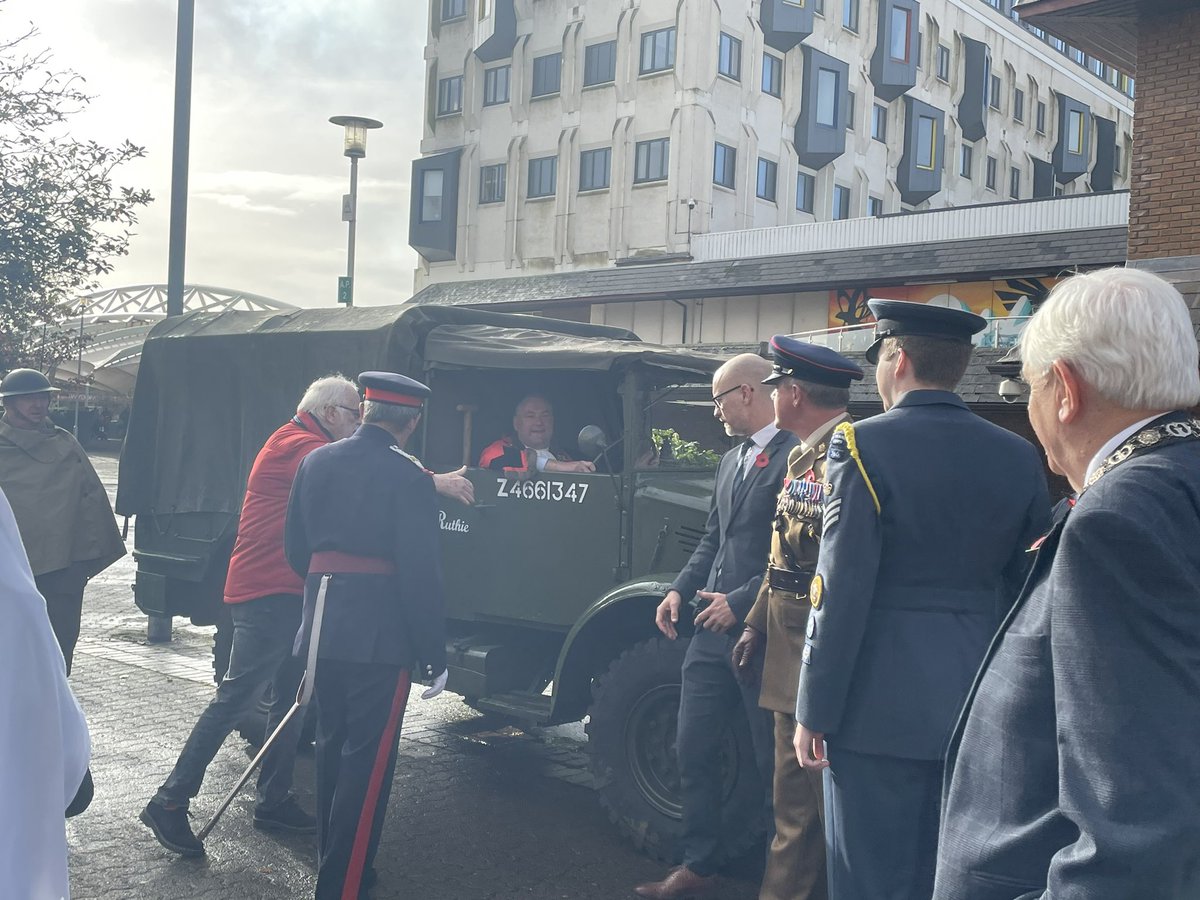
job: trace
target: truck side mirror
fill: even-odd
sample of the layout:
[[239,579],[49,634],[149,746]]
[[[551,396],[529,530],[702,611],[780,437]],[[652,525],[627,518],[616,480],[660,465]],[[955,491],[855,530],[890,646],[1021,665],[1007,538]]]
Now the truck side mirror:
[[610,446],[607,436],[599,426],[593,425],[586,425],[579,432],[577,442],[581,455],[585,458],[597,458]]

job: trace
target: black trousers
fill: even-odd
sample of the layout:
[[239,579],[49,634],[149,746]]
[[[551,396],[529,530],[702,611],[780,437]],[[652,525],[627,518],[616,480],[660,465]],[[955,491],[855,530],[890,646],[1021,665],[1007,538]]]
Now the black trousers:
[[43,574],[35,577],[35,585],[46,601],[48,615],[53,631],[62,651],[68,676],[71,672],[74,651],[80,632],[82,604],[87,578],[84,567],[77,564],[68,567]]
[[772,713],[758,707],[759,683],[743,688],[734,675],[730,654],[740,630],[722,635],[699,629],[691,640],[684,660],[676,745],[683,810],[683,864],[699,875],[712,875],[721,861],[723,804],[720,750],[722,739],[736,718],[748,719],[753,746],[755,774],[761,783],[764,821],[773,829],[772,793],[774,742]]
[[825,772],[824,791],[829,900],[928,900],[932,896],[936,858],[943,765],[940,760],[918,760],[859,753],[827,744],[830,766]]
[[392,783],[400,731],[411,682],[408,671],[394,666],[321,659],[317,662],[315,684],[318,712],[316,754],[317,772],[318,864],[316,900],[354,900],[363,895],[362,880],[365,869],[372,866],[378,846]]

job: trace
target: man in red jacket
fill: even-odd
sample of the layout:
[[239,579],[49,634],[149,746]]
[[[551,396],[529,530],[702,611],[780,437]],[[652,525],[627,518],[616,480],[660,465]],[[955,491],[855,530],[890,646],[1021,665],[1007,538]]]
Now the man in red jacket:
[[[353,434],[360,420],[360,400],[355,383],[341,376],[328,376],[311,383],[298,405],[296,415],[269,438],[257,456],[249,476],[236,540],[227,575],[224,599],[230,606],[234,629],[229,667],[213,698],[196,723],[172,771],[140,816],[164,847],[186,856],[204,855],[204,846],[188,826],[188,802],[198,794],[207,767],[243,715],[273,681],[275,699],[267,719],[267,733],[271,734],[292,706],[304,669],[304,661],[292,656],[293,643],[301,621],[303,581],[286,562],[283,543],[284,522],[292,484],[302,459],[314,449]],[[258,783],[254,825],[260,829],[312,834],[316,829],[316,818],[301,808],[290,791],[301,722],[297,716],[264,757]],[[433,476],[437,492],[467,504],[473,502],[472,485],[460,472]]]

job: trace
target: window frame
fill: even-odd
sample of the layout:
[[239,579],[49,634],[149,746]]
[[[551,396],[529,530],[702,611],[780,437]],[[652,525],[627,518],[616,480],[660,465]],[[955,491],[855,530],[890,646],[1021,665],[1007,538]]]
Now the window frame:
[[951,48],[944,44],[938,43],[936,54],[936,70],[935,74],[937,79],[945,83],[949,83],[950,79],[951,57]]
[[1001,94],[1003,89],[1003,85],[1001,76],[989,71],[988,108],[995,111],[1001,111],[1002,107],[1001,100]]
[[[436,118],[444,118],[461,114],[463,110],[463,74],[457,74],[438,79],[437,86],[437,95]],[[457,82],[457,90],[452,90],[450,86]],[[456,100],[457,106],[452,106],[447,104]]]
[[[673,70],[675,64],[676,50],[676,27],[672,25],[667,27],[644,32],[640,35],[639,50],[639,76],[646,75],[651,75]],[[661,65],[656,65],[656,56],[659,49],[657,43],[659,35],[666,35],[664,54],[670,59]],[[650,47],[649,64],[647,64],[647,52],[648,42]]]
[[755,195],[757,199],[773,203],[777,202],[778,174],[778,163],[759,156],[756,167],[756,182]]
[[[578,189],[580,193],[607,190],[611,187],[611,161],[612,147],[603,147],[580,151],[580,181]],[[585,184],[584,173],[596,174],[597,168],[593,160],[601,153],[605,154],[603,170],[603,184]]]
[[[560,94],[562,85],[562,54],[560,50],[534,57],[532,61],[530,89],[530,96],[531,100]],[[539,89],[539,75],[545,80],[547,68],[551,66],[548,60],[556,60],[557,64],[552,66],[554,88],[550,90]],[[540,88],[546,88],[545,83]]]
[[[420,186],[421,198],[419,216],[419,222],[423,224],[443,222],[444,210],[445,170],[438,168],[422,169]],[[438,175],[437,210],[435,215],[428,215],[426,205],[431,195],[428,189],[430,175]]]
[[[888,46],[886,51],[888,60],[892,62],[906,65],[910,62],[911,56],[910,50],[912,23],[914,16],[914,12],[911,8],[894,3],[890,8],[888,19]],[[894,53],[896,42],[896,15],[904,15],[903,48],[902,55],[898,57]]]
[[1042,135],[1046,134],[1047,105],[1044,101],[1036,100],[1035,129],[1036,133]]
[[1016,166],[1010,166],[1010,175],[1009,198],[1013,200],[1020,200],[1021,178],[1021,169]]
[[[634,150],[633,185],[662,183],[669,181],[670,142],[669,138],[654,138],[635,142]],[[655,149],[661,146],[662,151],[661,164],[661,175],[654,173],[650,171]],[[643,152],[645,175],[639,175],[639,170],[643,169]]]
[[887,142],[888,106],[876,102],[873,104],[871,124],[871,139],[885,143]]
[[[557,166],[558,158],[557,153],[539,157],[532,157],[528,160],[527,169],[526,200],[551,198],[557,195]],[[549,167],[549,178],[547,179],[545,169]]]
[[[495,66],[484,70],[484,76],[483,107],[497,106],[511,102],[511,64],[506,64],[499,66]],[[504,91],[502,99],[497,96],[496,87],[499,80],[498,73],[502,71],[505,73],[503,80]]]
[[1067,113],[1067,152],[1073,155],[1084,155],[1085,151],[1084,143],[1085,137],[1085,122],[1083,110],[1069,109]]
[[[851,187],[834,182],[831,198],[830,217],[834,221],[846,220],[850,218],[850,208],[852,201]],[[839,205],[839,198],[844,198],[844,204]]]
[[970,144],[965,142],[961,145],[960,152],[960,159],[959,176],[973,181],[973,163],[974,147]]
[[[937,157],[937,146],[939,130],[939,120],[935,117],[918,113],[916,127],[916,140],[914,148],[914,165],[918,170],[932,172],[937,170],[939,161]],[[922,138],[925,133],[925,126],[927,122],[930,127],[928,134],[928,165],[922,163]]]
[[[584,47],[584,62],[582,88],[588,88],[615,83],[617,48],[617,40],[613,40],[597,42]],[[602,74],[608,76],[598,80],[589,80],[589,62],[594,62],[602,51],[610,51],[609,65]],[[598,62],[592,69],[600,68]]]
[[998,160],[996,156],[988,154],[986,158],[985,163],[985,189],[996,192],[996,178],[998,170]]
[[859,0],[843,0],[842,27],[847,30],[853,33],[859,33],[860,15],[860,5]]
[[[478,205],[485,205],[505,202],[506,198],[507,170],[507,162],[480,166],[479,196]],[[494,196],[486,194],[484,189],[490,186],[494,188]],[[489,174],[498,175],[489,185]]]
[[[784,63],[783,59],[770,53],[763,52],[762,76],[760,86],[763,93],[782,99]],[[768,75],[773,76],[768,79]],[[771,90],[772,85],[775,89]]]
[[[736,166],[737,148],[719,141],[715,141],[714,145],[712,178],[713,184],[731,190],[736,190]],[[727,176],[728,181],[724,180]]]
[[[441,0],[439,7],[439,22],[443,24],[467,18],[467,4],[466,0]],[[461,7],[461,10],[448,16],[446,11],[448,6],[457,6]]]
[[[814,214],[815,204],[816,177],[810,173],[798,171],[795,204],[797,211]],[[802,196],[801,186],[805,187],[803,194],[805,204],[801,204]]]
[[717,75],[737,82],[741,81],[742,53],[742,40],[722,30],[719,34],[717,65]]
[[884,215],[883,198],[872,195],[868,195],[868,207],[867,211],[869,216],[874,217],[879,217]]
[[1018,87],[1014,87],[1012,101],[1013,105],[1012,110],[1012,117],[1014,121],[1023,124],[1025,119],[1025,91]]
[[[814,123],[821,127],[836,128],[842,100],[839,95],[842,93],[841,74],[838,70],[818,66],[817,72],[815,98]],[[823,121],[821,113],[822,107],[822,99],[825,95],[824,87],[829,81],[824,77],[829,75],[832,79],[832,88],[830,92],[830,122]]]

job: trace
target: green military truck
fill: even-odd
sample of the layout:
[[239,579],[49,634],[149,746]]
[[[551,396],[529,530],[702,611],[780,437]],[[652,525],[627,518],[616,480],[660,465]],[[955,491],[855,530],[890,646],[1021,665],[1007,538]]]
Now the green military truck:
[[[410,449],[436,472],[475,464],[483,447],[510,430],[514,405],[525,393],[540,392],[554,403],[556,443],[598,462],[596,474],[521,476],[471,467],[477,503],[470,508],[443,500],[440,521],[449,633],[449,688],[477,709],[538,726],[586,720],[596,789],[614,821],[642,850],[666,860],[676,856],[681,810],[674,747],[681,664],[687,641],[663,640],[653,624],[654,609],[704,533],[717,452],[729,446],[710,405],[711,375],[721,360],[708,354],[647,344],[623,329],[539,317],[419,306],[262,313],[193,313],[158,324],[145,343],[120,467],[117,512],[135,518],[136,604],[150,616],[185,616],[198,624],[219,624],[215,655],[218,677],[228,658],[229,625],[222,617],[222,590],[249,468],[268,435],[291,415],[305,386],[320,375],[380,369],[404,373],[428,383],[434,393]],[[738,727],[725,737],[725,806],[730,848],[744,849],[755,833],[762,793],[752,769],[748,728]]]

